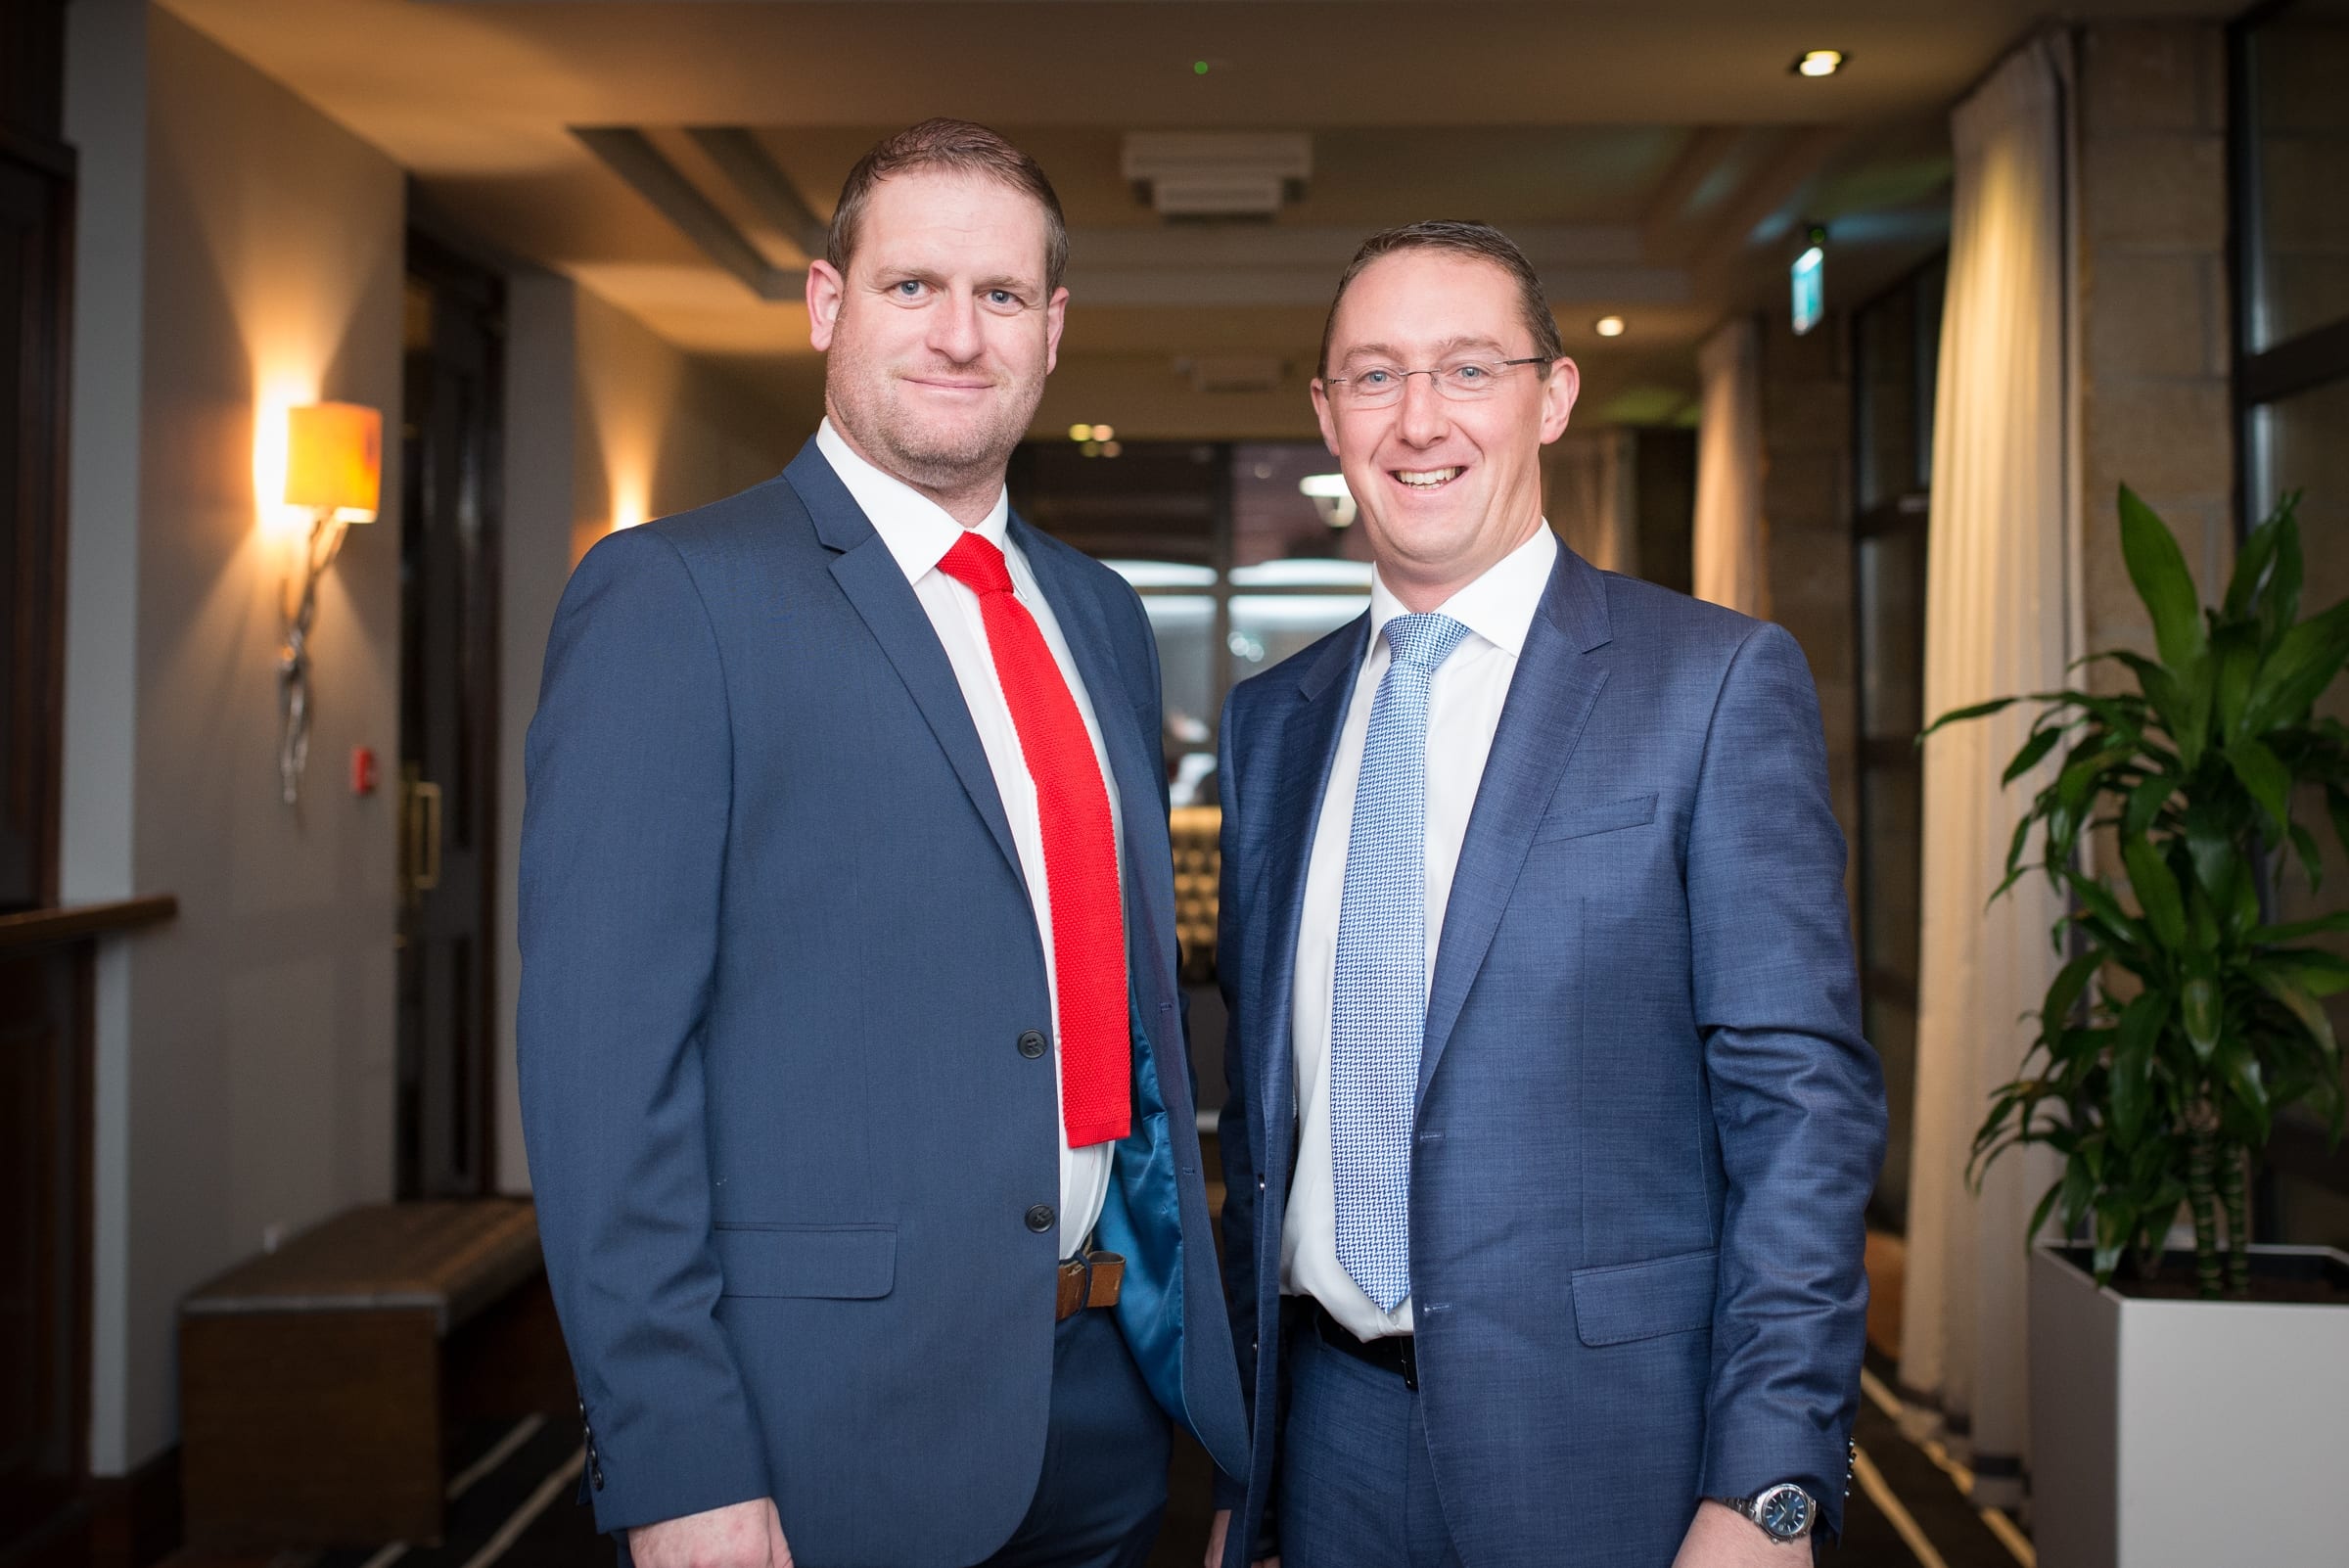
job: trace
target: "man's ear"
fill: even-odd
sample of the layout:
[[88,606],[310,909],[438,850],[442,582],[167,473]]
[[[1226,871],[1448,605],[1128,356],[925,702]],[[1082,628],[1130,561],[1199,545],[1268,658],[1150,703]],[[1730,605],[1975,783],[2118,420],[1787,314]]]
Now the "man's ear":
[[1573,407],[1579,395],[1579,369],[1570,357],[1562,356],[1552,363],[1550,374],[1543,383],[1540,440],[1543,445],[1555,441],[1567,429]]
[[1317,422],[1326,447],[1333,458],[1339,455],[1333,417],[1324,381],[1316,376],[1310,384],[1310,392]]
[[819,352],[828,351],[836,329],[838,315],[845,299],[846,287],[844,278],[828,261],[820,258],[809,262],[805,294],[808,314],[811,346]]
[[1056,369],[1058,345],[1062,337],[1069,295],[1067,288],[1063,287],[1056,290],[1047,303],[1047,351],[1046,374]]

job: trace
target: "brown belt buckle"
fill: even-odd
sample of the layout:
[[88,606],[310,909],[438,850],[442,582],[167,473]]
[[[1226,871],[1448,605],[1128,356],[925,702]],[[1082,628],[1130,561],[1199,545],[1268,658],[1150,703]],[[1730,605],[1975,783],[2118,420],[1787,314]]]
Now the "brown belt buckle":
[[1126,1262],[1121,1255],[1106,1251],[1091,1251],[1062,1262],[1058,1267],[1056,1321],[1066,1319],[1082,1310],[1115,1306],[1119,1299]]

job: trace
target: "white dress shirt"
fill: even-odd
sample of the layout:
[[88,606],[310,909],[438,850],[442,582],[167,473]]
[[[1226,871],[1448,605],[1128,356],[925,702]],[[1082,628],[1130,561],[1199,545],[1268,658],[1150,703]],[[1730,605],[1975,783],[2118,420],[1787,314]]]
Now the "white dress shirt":
[[[1031,897],[1051,999],[1056,1097],[1061,1092],[1060,1013],[1050,917],[1049,892],[1036,794],[990,651],[977,593],[938,567],[965,527],[930,498],[860,458],[826,419],[819,427],[816,444],[908,579],[947,656],[993,776]],[[972,529],[1004,553],[1016,599],[1033,615],[1076,701],[1101,771],[1114,825],[1118,823],[1119,797],[1092,706],[1057,621],[1019,548],[1007,538],[1008,497],[999,494],[990,513]],[[1059,1245],[1062,1258],[1074,1256],[1087,1239],[1102,1211],[1110,1178],[1113,1143],[1071,1149],[1063,1113],[1059,1138]],[[1123,834],[1118,828],[1119,873],[1123,891]]]
[[[1347,1273],[1337,1259],[1328,1066],[1339,914],[1357,786],[1373,699],[1392,659],[1383,629],[1405,609],[1374,574],[1370,604],[1371,641],[1355,683],[1311,850],[1297,948],[1292,1004],[1292,1038],[1299,1124],[1298,1157],[1282,1233],[1282,1289],[1312,1296],[1362,1340],[1413,1332],[1411,1300],[1383,1313]],[[1427,747],[1425,876],[1426,959],[1431,980],[1455,867],[1493,740],[1527,633],[1555,564],[1559,547],[1547,525],[1438,608],[1470,633],[1435,672],[1431,688]]]

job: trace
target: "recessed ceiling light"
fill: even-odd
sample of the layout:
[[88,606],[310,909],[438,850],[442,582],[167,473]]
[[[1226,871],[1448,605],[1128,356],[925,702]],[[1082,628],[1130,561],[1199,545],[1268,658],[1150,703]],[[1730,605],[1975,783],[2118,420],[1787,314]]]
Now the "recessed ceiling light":
[[1623,316],[1611,314],[1600,318],[1594,324],[1594,330],[1601,338],[1613,338],[1622,336],[1626,332],[1627,325]]
[[1791,69],[1796,73],[1811,77],[1823,77],[1836,73],[1848,61],[1843,51],[1829,49],[1808,50],[1795,61]]

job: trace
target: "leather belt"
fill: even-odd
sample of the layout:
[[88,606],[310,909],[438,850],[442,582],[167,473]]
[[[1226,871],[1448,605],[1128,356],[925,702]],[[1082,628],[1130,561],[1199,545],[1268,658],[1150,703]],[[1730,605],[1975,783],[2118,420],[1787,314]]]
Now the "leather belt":
[[1121,1255],[1106,1251],[1089,1251],[1062,1262],[1058,1267],[1058,1289],[1056,1321],[1065,1320],[1083,1309],[1115,1306],[1119,1300],[1126,1261]]
[[1406,1388],[1414,1391],[1418,1389],[1414,1337],[1407,1335],[1382,1337],[1363,1341],[1333,1317],[1319,1302],[1313,1302],[1313,1324],[1322,1342],[1368,1364],[1401,1376]]

